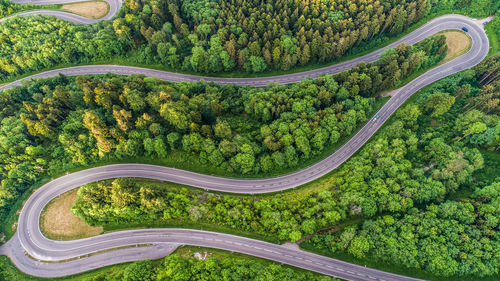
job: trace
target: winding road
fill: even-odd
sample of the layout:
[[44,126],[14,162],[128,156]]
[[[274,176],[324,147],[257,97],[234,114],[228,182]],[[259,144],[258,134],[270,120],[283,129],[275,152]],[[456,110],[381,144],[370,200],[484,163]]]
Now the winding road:
[[[273,192],[293,188],[319,178],[336,168],[361,148],[392,114],[414,93],[423,87],[441,78],[476,65],[486,57],[489,49],[489,43],[481,21],[457,15],[447,15],[435,19],[388,47],[392,47],[402,42],[413,44],[439,31],[467,27],[472,41],[472,48],[464,55],[431,69],[395,92],[393,96],[377,113],[380,117],[369,121],[364,127],[343,146],[325,159],[300,171],[282,176],[263,179],[235,179],[210,176],[172,168],[141,164],[121,164],[98,167],[77,172],[63,176],[48,183],[35,191],[25,203],[19,218],[17,234],[0,248],[0,254],[8,255],[16,266],[28,274],[44,277],[58,277],[82,272],[108,265],[144,259],[155,259],[167,255],[180,245],[191,245],[222,249],[251,255],[349,280],[419,280],[360,266],[299,250],[295,244],[278,245],[257,240],[226,234],[198,230],[180,229],[147,229],[113,232],[90,238],[68,241],[56,241],[47,239],[41,232],[39,226],[40,215],[45,205],[51,200],[61,194],[84,184],[104,179],[123,177],[138,177],[155,179],[193,186],[209,190],[248,194]],[[297,82],[307,77],[316,77],[324,73],[333,74],[352,67],[360,62],[370,62],[376,60],[387,47],[361,57],[339,64],[311,71],[281,76],[256,78],[218,78],[187,75],[135,67],[111,65],[94,65],[65,68],[40,73],[0,87],[0,91],[19,85],[23,80],[53,76],[61,73],[69,76],[74,75],[111,73],[124,74],[141,74],[171,81],[196,81],[201,79],[218,83],[230,83],[259,86],[271,83],[290,83]],[[96,253],[110,248],[115,250]]]

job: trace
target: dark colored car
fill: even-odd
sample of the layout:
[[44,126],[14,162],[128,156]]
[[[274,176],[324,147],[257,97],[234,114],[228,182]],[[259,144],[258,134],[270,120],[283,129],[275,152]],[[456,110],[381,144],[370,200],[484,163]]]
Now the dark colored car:
[[462,29],[464,32],[468,32],[468,29],[466,27],[462,27]]

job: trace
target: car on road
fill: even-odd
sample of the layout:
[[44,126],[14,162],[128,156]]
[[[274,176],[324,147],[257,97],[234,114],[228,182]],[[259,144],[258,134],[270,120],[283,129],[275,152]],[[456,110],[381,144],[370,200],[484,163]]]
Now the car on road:
[[468,32],[468,28],[464,27],[462,27],[462,29],[464,32]]
[[373,122],[377,121],[378,118],[379,120],[380,115],[378,114],[373,118]]

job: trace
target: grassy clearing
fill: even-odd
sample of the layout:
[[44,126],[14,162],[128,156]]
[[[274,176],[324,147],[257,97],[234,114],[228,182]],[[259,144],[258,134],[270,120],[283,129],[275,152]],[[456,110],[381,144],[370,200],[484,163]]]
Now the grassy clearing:
[[451,31],[447,31],[440,33],[446,37],[446,41],[448,48],[446,57],[440,62],[441,64],[452,60],[464,54],[471,48],[472,44],[472,40],[465,32],[453,30],[449,30]]
[[79,196],[77,195],[78,189],[74,189],[57,197],[46,206],[41,215],[40,226],[42,233],[50,239],[61,240],[69,240],[83,238],[97,235],[103,232],[103,227],[93,227],[86,224],[82,219],[77,217],[71,212],[71,208]]
[[88,18],[93,19],[98,19],[103,17],[107,15],[109,11],[109,4],[103,1],[88,1],[86,2],[81,2],[77,3],[65,4],[60,9],[66,11]]

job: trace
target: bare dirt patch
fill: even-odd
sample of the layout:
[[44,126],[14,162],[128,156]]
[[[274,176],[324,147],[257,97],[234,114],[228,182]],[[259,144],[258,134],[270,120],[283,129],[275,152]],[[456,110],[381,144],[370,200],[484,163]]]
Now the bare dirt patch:
[[109,10],[109,6],[106,2],[98,1],[87,1],[89,2],[84,2],[68,4],[62,5],[61,9],[81,16],[93,19],[98,19],[103,17],[107,14]]
[[43,211],[40,220],[40,227],[44,235],[51,239],[64,240],[68,240],[88,237],[97,235],[103,232],[103,227],[93,227],[86,224],[81,218],[77,217],[71,212],[71,208],[77,199],[77,193],[78,189],[74,189],[57,197],[48,204]]
[[397,93],[398,93],[399,88],[397,89],[396,89],[386,92],[383,93],[379,96],[384,97],[391,96],[391,97],[395,95]]
[[472,42],[469,36],[465,33],[461,31],[446,31],[442,33],[446,38],[446,42],[448,46],[447,54],[442,63],[449,61],[465,53],[471,48]]

